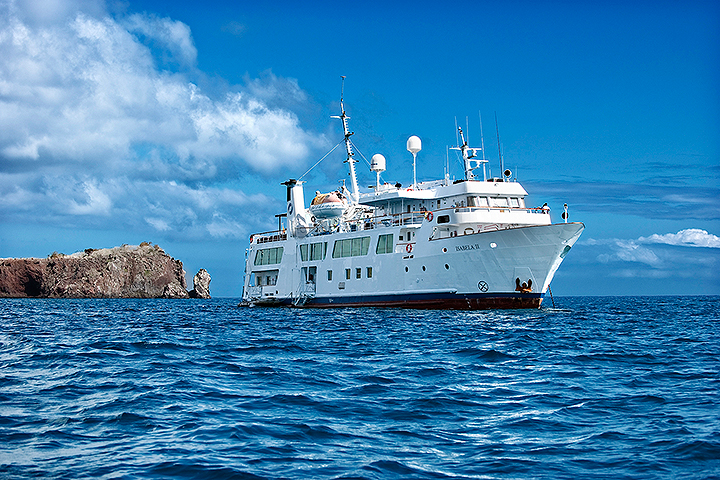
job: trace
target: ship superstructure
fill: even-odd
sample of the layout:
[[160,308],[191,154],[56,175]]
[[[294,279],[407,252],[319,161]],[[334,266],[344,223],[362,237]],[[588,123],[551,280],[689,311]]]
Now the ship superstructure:
[[[528,207],[525,202],[528,192],[506,170],[501,178],[486,178],[485,158],[477,155],[482,148],[469,148],[461,129],[459,146],[465,169],[464,179],[451,181],[447,175],[444,179],[417,183],[414,172],[413,184],[408,187],[380,182],[380,173],[385,170],[385,158],[378,154],[372,158],[371,169],[378,174],[376,185],[368,192],[361,193],[358,189],[348,120],[341,95],[341,119],[343,126],[352,192],[343,185],[338,191],[324,194],[317,192],[309,207],[305,206],[303,182],[296,180],[285,181],[287,204],[284,226],[276,231],[252,234],[247,252],[243,291],[243,305],[281,305],[310,307],[371,306],[471,309],[496,308],[539,308],[556,270],[585,227],[582,223],[567,223],[567,205],[563,214],[564,222],[552,224],[548,207]],[[410,137],[407,146],[414,158],[421,148],[419,137]],[[481,180],[475,171],[483,171]]]

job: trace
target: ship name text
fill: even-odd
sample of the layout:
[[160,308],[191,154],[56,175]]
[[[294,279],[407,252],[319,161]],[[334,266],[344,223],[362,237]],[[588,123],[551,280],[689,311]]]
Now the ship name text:
[[455,246],[456,251],[463,251],[476,250],[480,249],[479,244],[468,244],[464,245],[459,245]]

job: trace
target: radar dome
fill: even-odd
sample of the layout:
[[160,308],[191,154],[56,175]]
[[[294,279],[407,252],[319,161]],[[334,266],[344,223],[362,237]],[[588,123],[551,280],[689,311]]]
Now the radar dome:
[[384,172],[386,169],[386,161],[385,157],[381,154],[374,154],[371,159],[371,170],[375,172]]
[[419,152],[422,148],[421,144],[421,140],[419,137],[412,135],[407,141],[407,149],[410,153],[415,154]]

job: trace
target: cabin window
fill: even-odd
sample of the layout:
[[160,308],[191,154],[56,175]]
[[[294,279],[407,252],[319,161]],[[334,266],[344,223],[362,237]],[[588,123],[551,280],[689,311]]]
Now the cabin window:
[[437,217],[437,223],[440,224],[448,223],[450,222],[450,218],[449,215],[442,215]]
[[504,197],[490,197],[490,202],[491,206],[496,207],[507,207],[508,205],[508,199]]
[[371,268],[370,266],[366,268],[366,274],[367,278],[372,278],[372,266]]
[[345,276],[348,281],[351,277],[351,271],[348,267],[346,270],[345,268]]
[[263,265],[276,264],[281,263],[283,252],[283,247],[274,247],[276,248],[262,249],[257,251],[255,256],[254,265]]
[[512,197],[510,199],[510,206],[513,207],[518,208],[519,206],[519,202],[518,198]]
[[360,268],[356,268],[356,279],[361,279],[362,277],[362,269]]
[[387,234],[385,235],[381,235],[378,237],[378,241],[376,249],[376,254],[384,254],[393,252],[393,234]]
[[340,258],[356,256],[363,256],[368,254],[370,242],[370,237],[358,237],[349,239],[339,240],[335,242],[332,255],[333,258]]
[[332,281],[333,274],[332,270],[328,270],[327,273],[327,279],[328,281]]
[[323,260],[326,254],[327,248],[327,242],[321,242],[317,243],[300,245],[301,261],[312,261]]
[[488,207],[488,198],[486,197],[481,197],[476,197],[476,206],[483,207]]

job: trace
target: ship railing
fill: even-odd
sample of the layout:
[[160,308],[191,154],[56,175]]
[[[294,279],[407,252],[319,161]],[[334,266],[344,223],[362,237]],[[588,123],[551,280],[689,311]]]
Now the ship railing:
[[504,206],[456,206],[435,210],[435,212],[451,211],[455,213],[493,212],[524,212],[532,214],[549,214],[551,210],[547,207],[526,207]]
[[246,291],[247,295],[247,297],[254,298],[261,298],[262,296],[262,286],[252,286],[252,285],[247,287]]
[[301,295],[309,296],[314,296],[316,292],[316,285],[314,282],[306,281],[302,281],[301,284],[298,289],[298,293]]
[[277,230],[279,231],[274,231],[258,233],[251,235],[250,239],[250,243],[254,242],[258,244],[275,242],[287,240],[287,232],[284,230]]
[[412,212],[406,212],[398,214],[392,214],[373,216],[352,220],[346,222],[351,231],[364,230],[368,230],[381,227],[386,227],[402,225],[416,225],[421,224],[424,219],[427,212],[423,211],[416,211]]
[[[414,211],[397,214],[391,214],[368,217],[355,220],[348,221],[347,224],[352,231],[361,230],[367,230],[384,226],[415,225],[421,224],[425,218],[428,218],[429,211]],[[526,207],[504,206],[454,206],[433,210],[432,213],[435,218],[444,213],[468,213],[491,212],[524,212],[530,214],[549,214],[549,209],[546,207]]]
[[316,292],[316,285],[314,282],[306,281],[302,281],[298,288],[298,293],[297,297],[293,299],[293,304],[296,306],[302,306],[306,304],[308,300],[314,297]]

